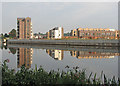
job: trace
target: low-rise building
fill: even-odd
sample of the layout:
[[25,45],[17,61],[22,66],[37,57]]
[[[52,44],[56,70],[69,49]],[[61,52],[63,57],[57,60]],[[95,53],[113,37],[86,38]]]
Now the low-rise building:
[[56,27],[50,30],[49,31],[48,33],[47,31],[47,38],[50,39],[59,39],[63,38],[64,34],[63,31],[63,27]]
[[78,36],[78,32],[77,29],[73,29],[72,31],[71,29],[71,36],[76,36],[77,37]]
[[42,39],[43,37],[43,36],[38,34],[34,34],[34,37],[32,38],[37,39]]
[[37,34],[36,32],[33,36],[34,39],[46,39],[46,34]]
[[62,38],[67,39],[77,39],[79,37],[75,36],[65,36]]
[[79,29],[75,29],[71,30],[71,36],[73,36],[83,39],[119,39],[120,38],[119,33],[119,31],[118,30],[106,28],[107,29],[101,28],[77,28]]

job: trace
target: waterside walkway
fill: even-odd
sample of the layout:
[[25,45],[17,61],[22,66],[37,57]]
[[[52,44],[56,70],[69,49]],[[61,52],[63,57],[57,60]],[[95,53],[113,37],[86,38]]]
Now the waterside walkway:
[[6,41],[8,42],[6,43],[11,44],[24,44],[39,45],[60,45],[75,46],[95,46],[110,47],[119,47],[120,45],[120,40],[99,40],[101,39],[95,40],[33,40],[35,39],[31,40],[28,40],[24,39],[20,40],[14,39],[10,39]]

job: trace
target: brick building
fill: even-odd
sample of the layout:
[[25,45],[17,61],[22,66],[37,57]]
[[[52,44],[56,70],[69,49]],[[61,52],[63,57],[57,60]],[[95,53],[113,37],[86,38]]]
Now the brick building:
[[73,29],[72,31],[71,29],[71,36],[76,36],[77,37],[78,36],[78,32],[77,29]]
[[25,18],[17,18],[17,38],[20,39],[28,39],[32,38],[33,34],[32,36],[32,25],[31,18],[29,17]]
[[78,38],[85,39],[119,39],[120,38],[120,34],[119,36],[120,32],[118,30],[106,28],[107,29],[99,28],[77,28],[79,29],[75,29],[71,30],[71,36],[77,36]]

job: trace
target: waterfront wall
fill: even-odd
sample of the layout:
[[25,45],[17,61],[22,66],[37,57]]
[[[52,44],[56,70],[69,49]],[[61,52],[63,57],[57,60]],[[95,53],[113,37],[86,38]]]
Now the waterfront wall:
[[76,46],[101,46],[112,47],[110,46],[115,47],[119,47],[120,45],[120,40],[26,40],[24,39],[20,40],[14,39],[10,39],[6,41],[8,42],[6,43],[11,44],[29,44],[44,45],[61,45]]

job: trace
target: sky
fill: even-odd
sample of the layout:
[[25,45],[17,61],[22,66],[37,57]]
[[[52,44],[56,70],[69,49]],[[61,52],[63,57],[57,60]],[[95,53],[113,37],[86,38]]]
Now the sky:
[[120,1],[120,0],[1,0],[1,2],[116,2]]
[[2,31],[2,3],[0,1],[0,34]]
[[64,28],[64,32],[70,32],[70,30],[80,28],[78,27],[85,28],[105,28],[118,29],[118,3],[116,2],[3,2],[2,5],[2,32],[4,33],[8,33],[12,28],[17,29],[16,26],[16,22],[18,17],[31,17],[32,21],[33,33],[39,32],[46,33],[46,32],[54,27],[62,27]]

